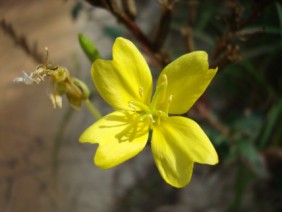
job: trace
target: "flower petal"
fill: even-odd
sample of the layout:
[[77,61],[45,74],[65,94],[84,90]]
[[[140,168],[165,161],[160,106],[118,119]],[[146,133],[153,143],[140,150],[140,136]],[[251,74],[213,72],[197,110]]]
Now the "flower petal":
[[208,60],[208,56],[206,52],[202,51],[194,51],[196,52],[189,53],[182,56],[166,66],[159,76],[158,85],[163,82],[163,75],[166,75],[168,84],[166,91],[162,99],[158,103],[158,108],[161,110],[168,105],[167,101],[172,94],[172,100],[170,103],[168,112],[171,114],[182,114],[188,111],[195,102],[204,92],[216,73],[218,69],[209,69]]
[[186,186],[190,182],[192,175],[194,163],[189,158],[181,149],[177,148],[170,143],[168,143],[162,132],[158,130],[154,130],[153,133],[152,142],[151,147],[152,145],[152,151],[156,165],[163,179],[169,184],[175,187],[180,188]]
[[142,102],[148,105],[150,101],[151,97],[152,89],[152,78],[149,67],[144,58],[132,42],[123,38],[117,38],[114,44],[113,49],[113,60],[106,60],[98,59],[93,63],[92,68],[92,77],[97,89],[100,94],[111,106],[117,110],[119,109],[124,110],[129,110],[128,102],[132,100]]
[[131,112],[120,111],[116,111],[99,120],[83,132],[80,138],[80,142],[99,143],[94,160],[96,165],[103,169],[111,168],[133,157],[143,150],[147,142],[148,137],[149,133],[149,126],[143,123],[138,121],[140,117],[137,113]]
[[176,187],[182,187],[188,184],[192,175],[193,163],[195,162],[209,164],[216,164],[218,161],[217,153],[208,138],[197,123],[190,119],[182,117],[169,117],[165,120],[162,120],[161,124],[153,129],[152,142],[152,150],[155,162],[160,173],[166,182]]

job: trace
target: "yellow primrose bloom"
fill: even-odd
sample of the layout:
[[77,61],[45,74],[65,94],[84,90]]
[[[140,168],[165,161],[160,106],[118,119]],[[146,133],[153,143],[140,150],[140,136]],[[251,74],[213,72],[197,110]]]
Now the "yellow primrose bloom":
[[113,60],[107,60],[97,59],[92,66],[92,77],[99,93],[116,111],[109,114],[99,120],[84,131],[80,138],[80,142],[87,142],[99,144],[94,160],[95,164],[103,169],[111,168],[137,155],[146,145],[149,135],[149,131],[152,131],[151,146],[155,163],[163,179],[169,184],[175,187],[183,187],[188,184],[192,175],[194,162],[213,165],[218,162],[218,156],[209,139],[197,123],[191,119],[174,115],[180,115],[188,111],[205,90],[216,73],[217,69],[209,69],[207,54],[202,51],[197,51],[183,55],[165,67],[158,79],[155,93],[152,98],[152,77],[148,66],[145,60],[133,43],[123,38],[117,38],[113,47]]

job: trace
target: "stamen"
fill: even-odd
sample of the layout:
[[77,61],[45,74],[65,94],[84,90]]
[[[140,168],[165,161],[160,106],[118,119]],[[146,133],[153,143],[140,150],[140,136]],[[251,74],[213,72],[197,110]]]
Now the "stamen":
[[158,123],[160,123],[161,119],[160,121],[162,115],[162,111],[158,111],[157,114],[157,119],[158,117],[157,122]]
[[155,121],[152,114],[148,114],[148,117],[150,121],[150,124],[155,124]]
[[145,104],[141,102],[132,100],[130,101],[128,102],[130,103],[128,103],[130,107],[134,106],[136,111],[137,109],[137,107],[141,109],[141,110],[147,112],[145,113],[149,113],[150,112],[150,108]]
[[173,97],[172,93],[171,96],[170,94],[165,108],[165,112],[168,113],[170,105],[172,101]]
[[133,112],[136,112],[136,109],[135,105],[130,102],[128,104],[130,108],[131,108],[135,111]]

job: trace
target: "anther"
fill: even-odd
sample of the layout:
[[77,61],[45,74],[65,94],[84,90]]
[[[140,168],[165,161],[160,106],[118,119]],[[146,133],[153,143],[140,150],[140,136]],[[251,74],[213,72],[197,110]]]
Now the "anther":
[[150,121],[150,123],[155,124],[155,121],[152,114],[148,114],[148,117]]
[[128,104],[130,108],[132,108],[135,112],[136,110],[136,108],[134,104],[133,104],[130,100]]
[[162,115],[162,111],[158,110],[160,111],[157,111],[157,116],[161,116]]

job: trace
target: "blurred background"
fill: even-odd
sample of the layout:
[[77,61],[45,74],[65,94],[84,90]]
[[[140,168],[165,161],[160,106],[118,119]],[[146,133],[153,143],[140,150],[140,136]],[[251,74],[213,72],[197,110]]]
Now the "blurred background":
[[[48,1],[44,0],[0,1],[1,28],[0,33],[0,75],[0,211],[8,212],[91,211],[155,211],[160,212],[181,211],[261,211],[274,212],[282,211],[282,95],[281,59],[282,51],[282,5],[279,1],[253,0],[249,1],[229,0],[217,1],[177,0],[147,0],[143,1],[125,0],[118,1],[98,0],[79,1],[71,0]],[[83,80],[91,89],[92,102],[104,115],[112,110],[98,95],[93,85],[90,75],[91,62],[87,58],[78,42],[78,33],[82,33],[94,42],[102,57],[111,59],[111,48],[116,37],[123,36],[133,41],[144,54],[156,79],[164,66],[178,56],[194,50],[204,50],[208,52],[211,68],[218,67],[219,72],[205,93],[185,116],[191,117],[201,125],[212,141],[220,157],[220,163],[215,166],[196,165],[191,183],[183,189],[175,189],[165,183],[158,174],[149,147],[136,157],[117,167],[107,170],[101,170],[93,165],[93,156],[96,149],[95,145],[78,143],[78,138],[84,129],[95,121],[83,106],[80,111],[72,109],[64,98],[62,109],[54,109],[49,98],[50,86],[48,80],[38,85],[26,85],[12,82],[25,71],[29,73],[35,70],[38,65],[44,63],[45,47],[49,48],[49,59],[54,63],[68,68],[71,74]]]

